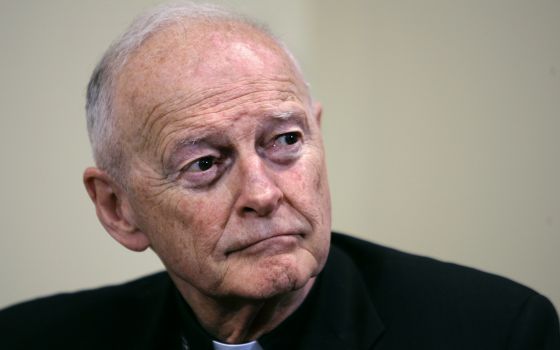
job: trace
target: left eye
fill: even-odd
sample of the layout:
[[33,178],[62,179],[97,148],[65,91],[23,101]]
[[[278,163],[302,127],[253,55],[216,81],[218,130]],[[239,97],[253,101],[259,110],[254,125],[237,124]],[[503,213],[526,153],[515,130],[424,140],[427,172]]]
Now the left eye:
[[300,136],[298,133],[294,132],[290,132],[278,136],[275,141],[275,145],[293,145],[300,141]]
[[301,154],[303,144],[303,140],[301,132],[288,132],[286,133],[280,134],[274,137],[271,145],[267,149],[268,155],[271,160],[281,163],[291,162],[298,158]]

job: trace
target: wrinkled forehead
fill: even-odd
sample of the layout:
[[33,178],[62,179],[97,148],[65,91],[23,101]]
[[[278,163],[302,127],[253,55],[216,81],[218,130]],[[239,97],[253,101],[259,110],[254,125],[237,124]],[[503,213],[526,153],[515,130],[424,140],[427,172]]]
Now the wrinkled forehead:
[[164,29],[150,37],[130,58],[118,77],[115,93],[115,106],[118,115],[139,118],[163,103],[174,98],[179,94],[184,96],[231,84],[246,82],[250,84],[252,80],[281,79],[292,81],[295,88],[302,98],[307,98],[307,89],[294,63],[272,38],[245,23],[201,23],[184,25],[174,25]]

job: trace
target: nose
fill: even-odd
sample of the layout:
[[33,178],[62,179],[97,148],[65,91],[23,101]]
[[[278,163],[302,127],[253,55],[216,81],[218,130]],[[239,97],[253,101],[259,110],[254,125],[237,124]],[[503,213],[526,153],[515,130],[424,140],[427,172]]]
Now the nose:
[[243,216],[252,215],[263,217],[272,214],[278,207],[283,197],[283,193],[275,181],[275,177],[273,173],[274,169],[269,169],[259,156],[256,156],[241,162],[240,181],[240,187],[237,208],[239,214]]

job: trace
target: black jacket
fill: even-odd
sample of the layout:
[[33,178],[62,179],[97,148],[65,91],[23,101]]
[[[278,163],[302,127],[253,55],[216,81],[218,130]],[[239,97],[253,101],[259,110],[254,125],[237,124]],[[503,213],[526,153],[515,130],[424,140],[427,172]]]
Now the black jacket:
[[[301,307],[275,330],[258,340],[265,350],[286,349],[378,349],[541,349],[560,350],[560,332],[557,316],[549,300],[530,289],[506,279],[472,269],[405,253],[335,233],[328,261],[308,297]],[[0,311],[0,349],[182,349],[181,338],[186,337],[191,350],[207,349],[204,331],[195,332],[190,317],[185,321],[185,308],[165,271],[126,284],[69,294],[62,294],[23,303]]]

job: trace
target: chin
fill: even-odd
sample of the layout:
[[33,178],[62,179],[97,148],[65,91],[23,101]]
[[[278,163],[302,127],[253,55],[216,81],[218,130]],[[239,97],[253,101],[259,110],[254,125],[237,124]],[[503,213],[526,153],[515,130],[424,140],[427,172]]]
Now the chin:
[[251,274],[247,275],[248,278],[240,278],[239,288],[242,290],[239,294],[244,295],[250,299],[269,299],[284,294],[296,291],[304,287],[318,272],[315,266],[311,266],[299,261],[292,256],[277,256],[268,259],[267,263],[252,269]]

